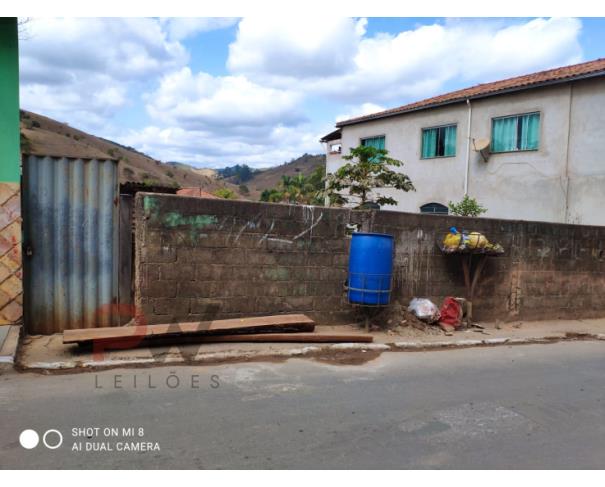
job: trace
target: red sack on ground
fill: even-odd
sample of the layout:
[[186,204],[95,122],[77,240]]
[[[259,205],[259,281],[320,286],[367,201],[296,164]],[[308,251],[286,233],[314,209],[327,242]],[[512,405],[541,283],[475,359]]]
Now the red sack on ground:
[[440,318],[439,322],[458,328],[461,324],[463,312],[462,307],[459,302],[452,297],[446,297],[442,305],[440,312]]

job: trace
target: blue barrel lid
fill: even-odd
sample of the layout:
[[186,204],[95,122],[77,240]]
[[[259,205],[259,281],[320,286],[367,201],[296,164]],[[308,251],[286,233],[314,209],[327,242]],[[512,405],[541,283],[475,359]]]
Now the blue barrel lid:
[[378,236],[383,237],[394,238],[392,235],[379,233],[359,232],[355,232],[351,234],[353,235],[351,236]]

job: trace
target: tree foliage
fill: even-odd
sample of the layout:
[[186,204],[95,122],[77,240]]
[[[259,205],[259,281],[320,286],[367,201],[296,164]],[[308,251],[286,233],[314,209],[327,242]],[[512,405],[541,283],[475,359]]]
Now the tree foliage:
[[275,188],[270,188],[272,189],[267,189],[263,190],[260,197],[260,201],[267,202],[272,202],[274,203],[281,202],[283,198],[283,193],[279,189]]
[[487,209],[480,205],[475,198],[470,197],[469,195],[465,195],[461,201],[457,203],[449,202],[448,205],[450,211],[453,215],[462,216],[476,217],[488,211]]
[[219,188],[213,192],[214,195],[220,198],[227,199],[236,199],[236,195],[235,195],[234,191],[228,188]]
[[372,190],[384,188],[393,188],[406,192],[415,190],[413,183],[407,175],[391,168],[403,167],[403,162],[389,157],[387,150],[361,145],[355,148],[351,148],[349,154],[342,157],[348,162],[326,178],[327,182],[325,192],[330,199],[331,203],[339,205],[350,203],[352,199],[358,203],[360,208],[370,203],[381,205],[396,205],[398,201],[393,198],[377,194]]
[[322,167],[319,167],[308,176],[301,174],[294,176],[284,175],[276,188],[266,189],[261,194],[260,200],[267,202],[285,202],[299,204],[322,205],[323,201],[324,180]]
[[258,171],[250,167],[246,164],[237,164],[237,165],[225,167],[217,171],[220,177],[225,178],[230,178],[231,182],[237,184],[241,184],[246,182],[250,180]]

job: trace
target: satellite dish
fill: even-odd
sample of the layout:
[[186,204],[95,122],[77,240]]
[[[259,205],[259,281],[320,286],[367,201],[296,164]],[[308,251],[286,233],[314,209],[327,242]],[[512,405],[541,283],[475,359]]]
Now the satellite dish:
[[485,138],[481,138],[479,139],[473,139],[473,145],[474,151],[479,152],[483,158],[484,162],[488,162],[489,154],[490,140]]

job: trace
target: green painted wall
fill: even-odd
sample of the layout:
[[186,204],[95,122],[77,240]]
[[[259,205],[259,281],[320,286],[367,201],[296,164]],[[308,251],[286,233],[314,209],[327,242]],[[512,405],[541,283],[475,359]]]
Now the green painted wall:
[[20,182],[20,140],[19,117],[19,77],[18,54],[18,31],[16,18],[0,18],[0,182]]

